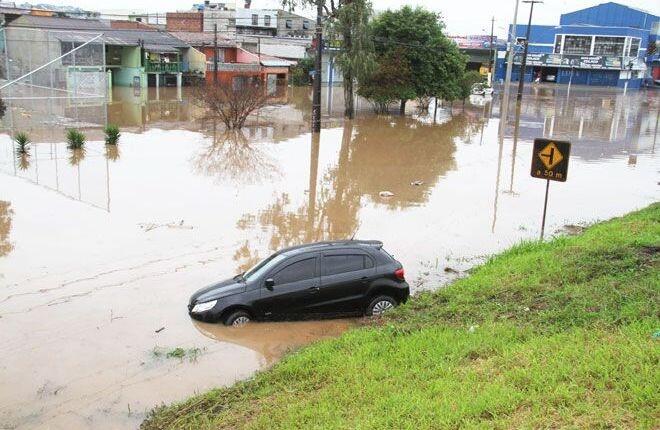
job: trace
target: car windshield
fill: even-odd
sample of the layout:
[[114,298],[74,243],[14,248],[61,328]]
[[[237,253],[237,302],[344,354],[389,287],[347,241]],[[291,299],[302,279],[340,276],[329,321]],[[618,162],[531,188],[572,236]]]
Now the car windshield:
[[253,278],[257,278],[270,269],[286,258],[285,254],[274,254],[259,263],[253,267],[243,274],[243,279],[248,280]]

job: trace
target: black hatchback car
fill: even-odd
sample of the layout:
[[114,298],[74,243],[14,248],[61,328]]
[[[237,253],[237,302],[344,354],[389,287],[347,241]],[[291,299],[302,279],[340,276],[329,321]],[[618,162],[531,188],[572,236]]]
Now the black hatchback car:
[[409,287],[405,280],[403,266],[384,250],[380,241],[349,240],[347,241],[321,242],[291,247],[278,251],[246,272],[235,277],[206,287],[193,294],[188,305],[189,314],[196,319],[211,322],[221,321],[226,325],[243,325],[251,320],[276,319],[289,319],[310,316],[353,314],[379,315],[408,299]]

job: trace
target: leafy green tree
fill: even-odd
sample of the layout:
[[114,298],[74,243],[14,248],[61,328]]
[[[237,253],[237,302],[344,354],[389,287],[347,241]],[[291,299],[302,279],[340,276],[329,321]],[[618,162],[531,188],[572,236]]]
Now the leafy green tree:
[[337,58],[337,64],[342,72],[345,103],[345,116],[352,119],[354,115],[354,101],[353,96],[355,83],[360,79],[370,73],[374,66],[372,41],[369,35],[369,19],[372,13],[371,3],[367,0],[282,0],[282,5],[292,10],[302,7],[316,7],[320,1],[324,11],[324,16],[329,35],[340,36],[342,48]]
[[314,67],[314,58],[304,58],[299,60],[296,66],[292,67],[291,72],[291,81],[292,85],[297,86],[304,86],[310,84],[310,72]]
[[366,78],[362,79],[358,90],[358,94],[372,102],[377,113],[386,113],[389,107],[392,103],[402,99],[410,99],[414,97],[410,82],[412,75],[410,65],[401,51],[399,50],[383,56],[380,58],[373,73]]
[[370,36],[369,27],[369,19],[372,13],[371,3],[366,0],[353,0],[344,4],[337,14],[337,18],[332,27],[342,39],[342,48],[337,57],[337,64],[342,73],[345,105],[344,115],[350,119],[354,118],[354,85],[372,73],[375,63],[373,49],[373,42]]
[[470,96],[472,92],[472,88],[474,84],[484,82],[484,77],[478,72],[473,70],[471,71],[465,71],[462,76],[460,82],[460,99],[463,100],[463,104],[465,104],[465,100]]
[[419,7],[405,6],[398,10],[387,10],[376,17],[371,25],[375,43],[375,51],[379,62],[398,51],[404,56],[412,72],[408,87],[400,101],[400,113],[404,113],[407,100],[422,97],[440,97],[446,99],[457,99],[460,95],[460,81],[467,59],[458,49],[456,45],[443,34],[444,24],[438,15]]

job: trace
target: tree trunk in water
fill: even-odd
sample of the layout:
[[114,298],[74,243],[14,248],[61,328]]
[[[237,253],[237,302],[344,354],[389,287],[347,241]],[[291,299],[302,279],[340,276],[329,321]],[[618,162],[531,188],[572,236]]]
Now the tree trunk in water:
[[405,109],[407,100],[403,99],[400,101],[400,107],[399,112],[401,116],[405,115]]
[[353,85],[353,80],[351,76],[346,76],[345,74],[343,84],[344,88],[345,110],[344,115],[349,119],[354,119],[354,108]]
[[[345,99],[345,117],[352,119],[354,118],[354,102],[353,93],[354,75],[353,70],[343,70],[344,101]],[[352,51],[352,36],[350,28],[346,28],[343,32],[343,45],[346,52],[350,54]]]

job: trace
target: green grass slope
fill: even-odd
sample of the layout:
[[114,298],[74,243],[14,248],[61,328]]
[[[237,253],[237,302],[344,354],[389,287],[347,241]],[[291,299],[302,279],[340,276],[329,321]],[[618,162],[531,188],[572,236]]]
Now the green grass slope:
[[380,428],[407,429],[482,428],[656,428],[660,422],[660,366],[660,339],[655,335],[660,329],[660,203],[637,212],[593,226],[580,236],[558,238],[546,243],[523,243],[495,257],[466,277],[439,291],[420,295],[375,324],[352,330],[337,339],[320,342],[293,353],[272,368],[232,387],[214,390],[176,405],[156,408],[142,425],[143,429],[199,429],[236,428],[267,429],[320,428],[345,429]]

